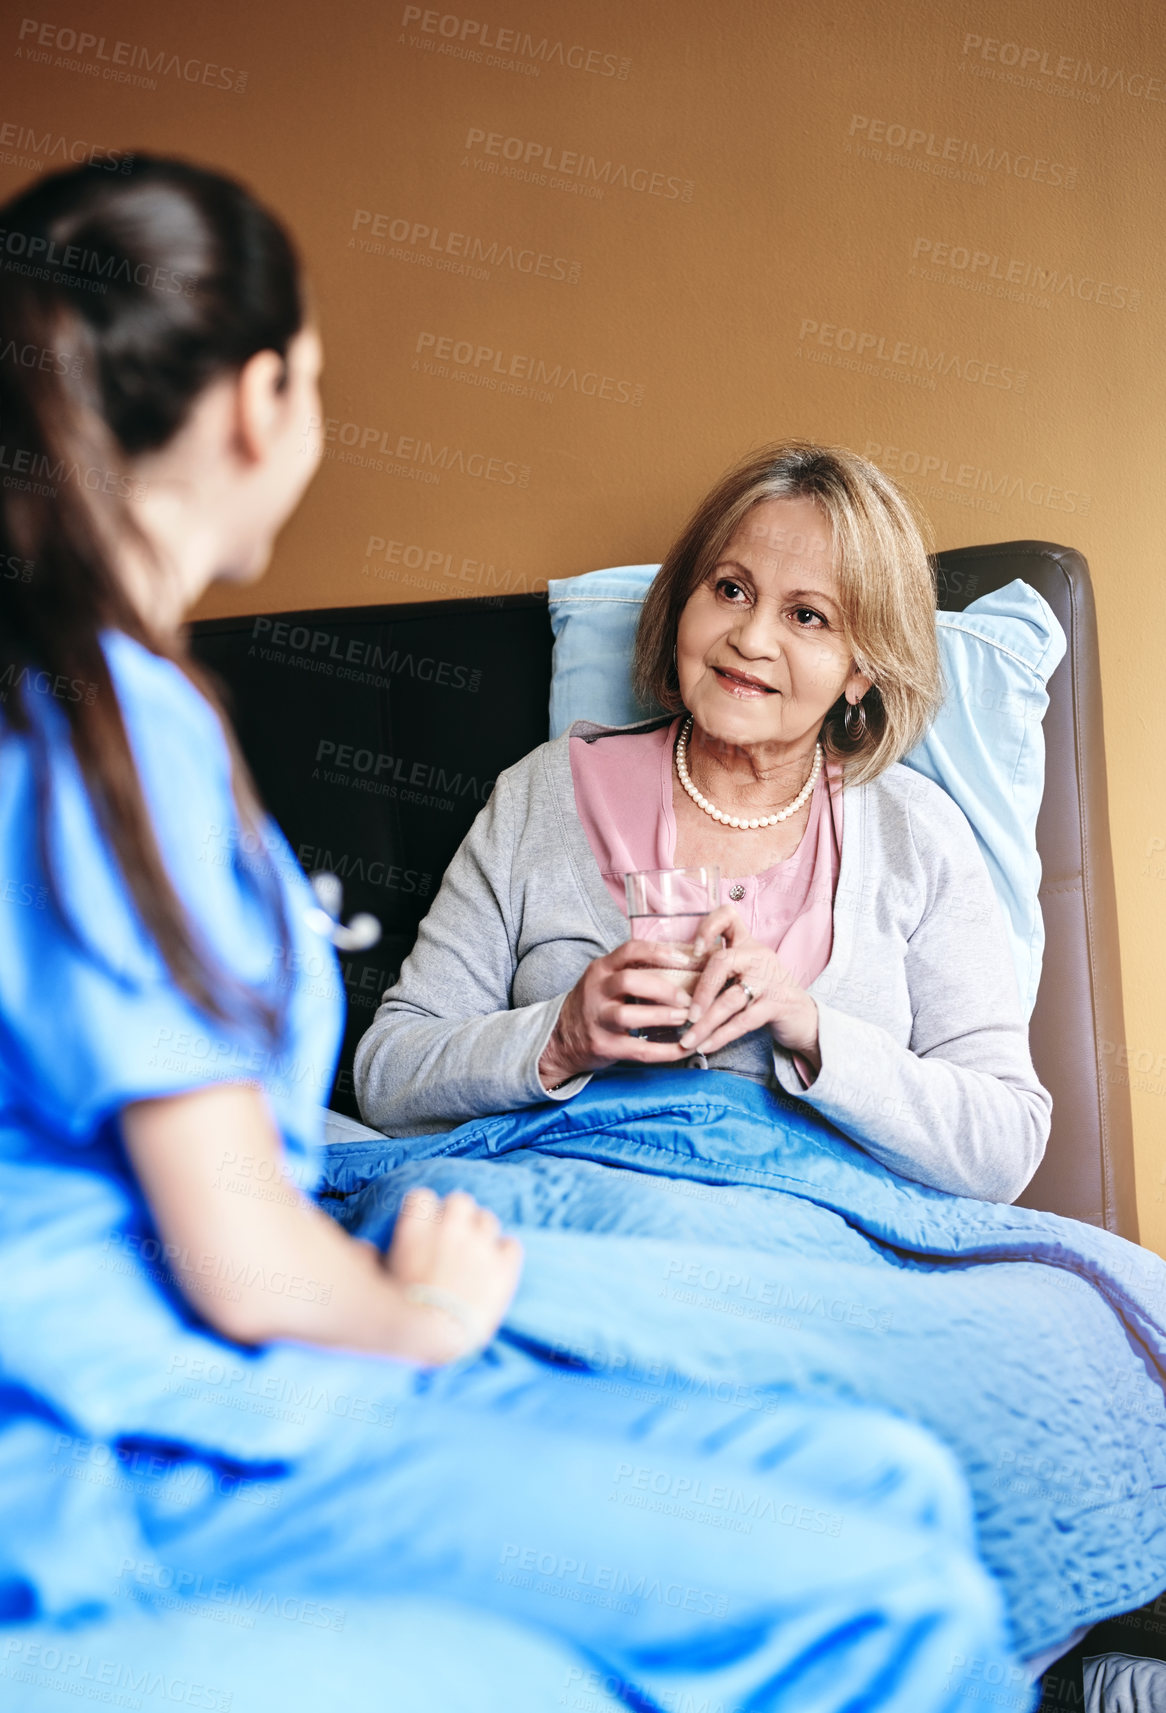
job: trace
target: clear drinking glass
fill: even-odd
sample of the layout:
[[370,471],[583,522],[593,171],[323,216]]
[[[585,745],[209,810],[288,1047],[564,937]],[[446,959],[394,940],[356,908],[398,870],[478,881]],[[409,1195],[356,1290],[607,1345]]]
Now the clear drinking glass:
[[[691,963],[691,950],[699,922],[720,903],[720,876],[718,866],[640,871],[624,875],[631,939],[668,943],[678,949],[677,967],[651,965],[676,983],[680,1005],[692,992],[703,964]],[[677,1043],[687,1027],[686,1023],[630,1031],[634,1036],[654,1042]]]

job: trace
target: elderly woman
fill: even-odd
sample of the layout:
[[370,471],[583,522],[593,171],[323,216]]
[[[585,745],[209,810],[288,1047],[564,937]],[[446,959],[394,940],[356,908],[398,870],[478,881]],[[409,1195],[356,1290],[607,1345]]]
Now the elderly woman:
[[[1036,1171],[1049,1133],[1052,1100],[1035,1076],[1001,911],[969,823],[943,789],[900,763],[925,732],[941,700],[933,579],[922,535],[903,494],[871,464],[848,452],[788,441],[750,458],[712,490],[669,553],[646,598],[636,641],[638,690],[670,712],[630,729],[579,723],[505,772],[453,861],[410,955],[357,1050],[356,1087],[365,1120],[394,1136],[432,1134],[477,1116],[571,1098],[608,1067],[702,1065],[751,1078],[811,1108],[900,1175],[957,1195],[1012,1202]],[[688,994],[660,967],[676,959],[669,948],[629,939],[621,876],[630,870],[717,865],[729,900],[700,923]],[[677,1044],[646,1036],[682,1024]]]

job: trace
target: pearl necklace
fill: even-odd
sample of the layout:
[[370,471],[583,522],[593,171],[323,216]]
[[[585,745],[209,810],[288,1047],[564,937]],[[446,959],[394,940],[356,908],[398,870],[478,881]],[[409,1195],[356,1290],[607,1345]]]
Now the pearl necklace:
[[687,763],[688,742],[693,726],[693,717],[690,713],[682,726],[675,747],[675,767],[683,789],[699,808],[715,820],[725,825],[742,830],[769,827],[784,821],[800,809],[812,793],[821,767],[823,755],[821,743],[815,745],[815,758],[808,778],[798,795],[783,809],[767,816],[749,819],[729,815],[718,809],[703,796],[691,780]]

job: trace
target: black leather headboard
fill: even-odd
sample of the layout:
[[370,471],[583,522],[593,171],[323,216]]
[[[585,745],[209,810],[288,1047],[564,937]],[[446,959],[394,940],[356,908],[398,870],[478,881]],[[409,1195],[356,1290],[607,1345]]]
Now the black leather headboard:
[[222,683],[243,749],[265,803],[276,818],[305,870],[330,869],[343,878],[345,915],[368,909],[382,922],[383,938],[369,953],[341,958],[348,999],[346,1034],[330,1105],[357,1117],[351,1070],[355,1047],[407,953],[449,861],[485,800],[497,774],[547,738],[551,640],[545,595],[513,595],[474,600],[338,609],[201,622],[193,626],[193,651]]
[[[547,739],[551,644],[545,597],[520,595],[476,600],[340,609],[202,622],[193,627],[194,652],[221,680],[258,787],[306,869],[331,868],[345,880],[345,912],[368,909],[381,919],[385,937],[370,953],[341,959],[349,998],[347,1032],[331,1105],[357,1117],[350,1070],[355,1046],[409,948],[446,866],[501,770]],[[1068,656],[1052,677],[1046,722],[1047,784],[1037,835],[1045,874],[1041,894],[1047,933],[1044,973],[1031,1028],[1035,1066],[1054,1098],[1053,1132],[1046,1160],[1022,1200],[1136,1237],[1129,1098],[1116,1047],[1124,1042],[1094,613],[1087,566],[1073,550],[1036,541],[948,551],[939,557],[938,605],[952,611],[1019,576],[1046,597],[1069,636]]]
[[1066,634],[1067,653],[1049,681],[1050,704],[1045,718],[1046,782],[1036,835],[1043,869],[1040,897],[1046,933],[1043,973],[1029,1033],[1035,1068],[1055,1101],[1047,1155],[1020,1202],[1085,1220],[1137,1240],[1131,1115],[1108,809],[1101,689],[1094,600],[1086,560],[1072,549],[1037,540],[952,550],[939,555],[939,606],[955,610],[1019,577],[1047,600]]

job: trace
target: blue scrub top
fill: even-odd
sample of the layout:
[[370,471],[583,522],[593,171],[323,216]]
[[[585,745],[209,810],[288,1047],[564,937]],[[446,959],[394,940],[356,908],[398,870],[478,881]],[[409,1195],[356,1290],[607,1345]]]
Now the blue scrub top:
[[[0,1150],[10,1155],[113,1139],[121,1108],[131,1101],[189,1091],[218,1081],[260,1083],[287,1145],[289,1173],[306,1189],[317,1181],[322,1117],[339,1050],[344,992],[331,943],[308,924],[312,893],[275,823],[266,818],[259,836],[242,826],[231,788],[230,755],[218,716],[178,667],[115,630],[102,641],[161,855],[195,932],[222,969],[285,1007],[284,1034],[273,1048],[255,1023],[225,1024],[204,1014],[176,985],[139,917],[108,840],[99,826],[72,748],[65,712],[47,675],[26,674],[35,737],[6,729],[0,704]],[[34,754],[41,748],[50,780],[48,840],[52,878],[67,922],[56,907],[39,846]],[[282,894],[289,943],[282,952],[272,891]],[[102,692],[71,682],[61,693],[75,696]]]

